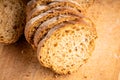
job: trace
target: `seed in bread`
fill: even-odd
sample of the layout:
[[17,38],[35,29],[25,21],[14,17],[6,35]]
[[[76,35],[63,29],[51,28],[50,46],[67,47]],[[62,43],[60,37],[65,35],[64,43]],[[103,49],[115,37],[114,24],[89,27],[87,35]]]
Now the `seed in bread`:
[[0,0],[0,43],[11,44],[11,43],[15,43],[23,33],[23,30],[25,26],[25,6],[24,2],[23,2],[20,0]]
[[51,18],[56,17],[54,16],[65,15],[69,15],[69,14],[78,16],[79,14],[80,16],[80,12],[75,9],[67,7],[58,7],[56,8],[55,8],[46,12],[39,15],[33,18],[28,22],[27,23],[25,29],[25,36],[27,41],[31,44],[33,44],[33,39],[35,32],[41,24],[45,21],[50,19]]
[[81,18],[82,18],[82,16],[80,17],[81,16],[67,15],[59,15],[61,16],[54,17],[46,21],[40,25],[35,34],[34,39],[34,44],[36,48],[39,42],[40,41],[41,41],[43,37],[47,34],[47,31],[48,33],[50,29],[53,28],[54,28],[54,26],[58,25],[64,22],[74,20]]
[[88,25],[85,21],[81,20],[77,21],[72,21],[63,23],[51,29],[42,41],[39,43],[37,51],[38,57],[39,62],[45,67],[52,69],[54,71],[59,74],[66,74],[74,72],[82,65],[86,63],[85,62],[89,57],[93,51],[94,47],[94,41],[96,37],[97,36],[95,27],[93,26]]
[[32,10],[31,11],[28,15],[26,22],[27,21],[28,21],[32,18],[36,16],[49,10],[56,7],[71,7],[76,9],[81,12],[81,6],[74,1],[67,0],[67,1],[60,0],[56,0],[47,5],[41,5],[37,6]]

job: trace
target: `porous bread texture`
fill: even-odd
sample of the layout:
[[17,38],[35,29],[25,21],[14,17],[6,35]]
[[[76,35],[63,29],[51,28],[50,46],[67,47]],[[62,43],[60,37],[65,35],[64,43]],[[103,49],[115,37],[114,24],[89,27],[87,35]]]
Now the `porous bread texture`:
[[93,51],[94,49],[94,41],[96,37],[97,36],[95,27],[93,26],[88,25],[85,21],[81,20],[77,21],[66,22],[61,24],[51,29],[42,41],[41,40],[38,46],[37,53],[39,62],[45,67],[49,68],[59,74],[66,74],[75,72],[83,63],[84,65],[86,61],[89,57]]
[[16,42],[19,38],[21,35],[22,33],[23,35],[23,30],[25,26],[25,10],[24,12],[25,7],[24,3],[20,0],[0,0],[0,43],[10,44]]
[[28,21],[32,18],[36,16],[49,10],[53,8],[60,7],[71,7],[76,9],[81,12],[81,6],[74,1],[72,1],[66,0],[68,1],[60,0],[56,0],[52,2],[47,5],[39,5],[37,6],[32,10],[30,12],[27,16],[26,22],[27,21]]
[[48,33],[50,29],[55,27],[55,26],[67,21],[75,20],[81,18],[82,18],[82,16],[80,17],[81,16],[67,15],[59,15],[61,16],[54,17],[46,21],[42,24],[41,24],[37,30],[36,30],[34,38],[34,43],[35,47],[37,47],[39,42],[40,41],[41,41],[44,36]]
[[80,16],[80,12],[75,9],[68,7],[56,7],[58,8],[54,8],[50,10],[48,10],[48,11],[37,16],[33,18],[29,21],[27,23],[25,29],[25,36],[27,41],[31,44],[33,44],[33,38],[35,33],[38,28],[43,22],[52,18],[56,16],[63,15],[69,15]]

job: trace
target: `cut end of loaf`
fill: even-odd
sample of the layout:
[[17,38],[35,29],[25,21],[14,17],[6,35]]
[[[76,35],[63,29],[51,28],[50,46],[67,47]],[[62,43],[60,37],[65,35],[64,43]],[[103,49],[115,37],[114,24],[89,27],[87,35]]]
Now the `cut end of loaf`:
[[97,35],[93,33],[95,32],[92,28],[91,30],[92,26],[88,26],[85,24],[81,22],[74,24],[70,23],[58,26],[50,30],[45,38],[41,41],[40,41],[37,52],[38,54],[38,58],[40,62],[43,66],[51,69],[57,73],[60,74],[66,74],[74,72],[83,64],[85,63],[85,62],[89,57],[93,51],[94,49],[94,41],[95,37],[93,36]]

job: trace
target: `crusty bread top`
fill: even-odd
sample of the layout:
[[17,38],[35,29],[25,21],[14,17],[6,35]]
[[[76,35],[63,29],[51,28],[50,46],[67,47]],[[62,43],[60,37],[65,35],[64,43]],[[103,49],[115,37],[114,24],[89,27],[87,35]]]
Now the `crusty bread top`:
[[35,17],[33,18],[28,22],[27,23],[25,29],[25,36],[27,41],[32,44],[34,42],[32,40],[34,36],[36,30],[38,29],[39,25],[40,25],[45,21],[51,18],[57,16],[66,14],[65,15],[71,14],[72,15],[81,16],[80,12],[75,9],[68,7],[58,7],[53,9],[52,9]]
[[94,49],[94,41],[96,37],[97,36],[95,27],[89,25],[82,20],[78,20],[80,21],[72,21],[63,23],[59,25],[54,28],[51,29],[43,40],[39,43],[37,51],[38,57],[39,60],[41,64],[45,67],[47,67],[51,69],[57,73],[60,74],[64,74],[71,73],[77,70],[81,65],[85,63],[85,62],[89,57]]
[[25,6],[21,0],[0,0],[0,42],[3,43],[9,44],[12,43],[16,42],[19,38],[20,36],[23,32],[25,21],[25,10],[24,12]]

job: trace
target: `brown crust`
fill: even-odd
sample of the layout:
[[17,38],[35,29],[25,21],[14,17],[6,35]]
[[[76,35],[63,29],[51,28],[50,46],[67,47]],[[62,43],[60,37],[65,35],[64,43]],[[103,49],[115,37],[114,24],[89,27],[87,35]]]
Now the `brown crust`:
[[[94,36],[97,36],[95,26],[93,26],[87,25],[89,24],[82,20],[78,20],[76,21],[69,21],[61,24],[57,26],[56,26],[50,30],[44,38],[45,39],[41,40],[38,46],[37,51],[37,56],[39,61],[43,66],[51,69],[57,73],[60,74],[65,74],[72,73],[70,71],[64,72],[59,72],[59,70],[56,70],[52,67],[50,66],[53,64],[49,64],[49,65],[45,63],[40,60],[40,54],[42,54],[41,49],[41,48],[44,44],[46,41],[47,40],[51,37],[50,36],[54,34],[55,31],[56,33],[56,30],[60,30],[59,29],[64,27],[67,26],[71,25],[78,24],[84,27],[84,28],[87,32],[88,30],[92,32],[90,33],[94,33],[90,35],[94,38],[92,38],[93,40],[92,39],[93,43],[95,38]],[[92,48],[93,46],[92,50],[90,45],[90,51],[92,51],[88,53],[90,56],[94,48],[94,43],[91,44],[93,45]],[[81,27],[81,29],[82,29],[82,28]]]
[[35,7],[34,9],[29,12],[31,13],[29,13],[27,18],[26,21],[28,21],[32,18],[36,16],[49,10],[56,7],[71,7],[76,9],[81,12],[82,9],[80,8],[82,8],[79,4],[74,1],[71,1],[67,0],[69,1],[57,0],[55,1],[54,1],[47,5],[40,5]]
[[38,6],[28,13],[27,12],[26,22],[28,22],[28,21],[36,16],[40,15],[39,14],[38,12],[43,10],[48,6],[44,5],[40,5]]
[[69,15],[69,14],[73,15],[80,16],[80,12],[79,12],[76,10],[72,8],[64,7],[58,7],[56,8],[55,8],[44,13],[39,15],[40,16],[35,16],[37,17],[33,18],[28,22],[27,23],[25,29],[25,36],[27,41],[31,44],[33,44],[33,38],[36,30],[38,29],[39,25],[40,25],[45,21],[53,17],[65,14],[65,15]]
[[33,9],[37,6],[39,5],[43,5],[46,4],[52,0],[32,0],[28,2],[26,9],[26,14],[28,15],[31,11]]

